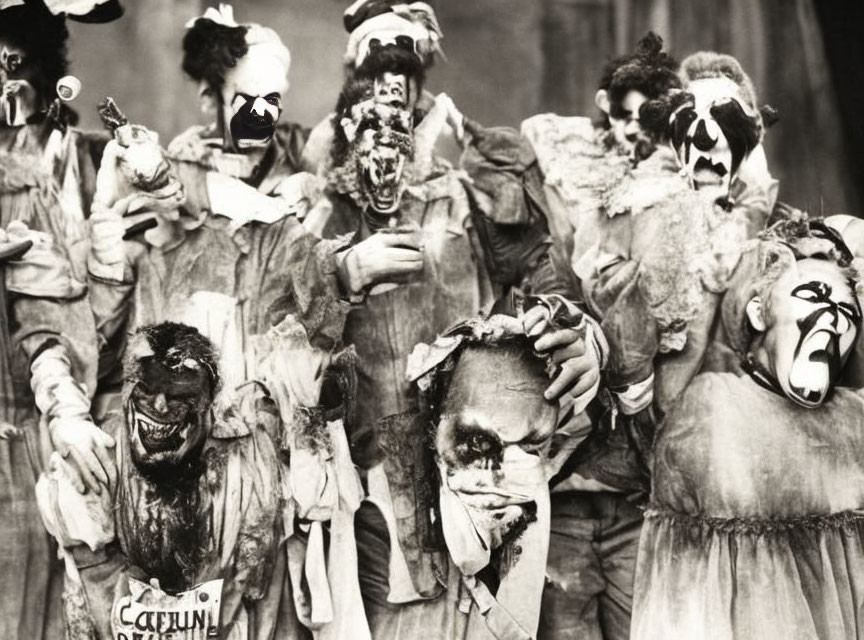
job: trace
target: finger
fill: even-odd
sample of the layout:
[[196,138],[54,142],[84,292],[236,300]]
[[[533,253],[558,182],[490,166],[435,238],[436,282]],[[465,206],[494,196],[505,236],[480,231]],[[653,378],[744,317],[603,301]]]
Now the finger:
[[379,272],[380,276],[385,277],[392,277],[404,274],[412,274],[420,272],[423,270],[423,263],[419,262],[413,263],[401,262],[399,263],[394,263]]
[[551,359],[553,363],[562,365],[569,360],[583,357],[586,353],[585,343],[580,341],[567,346],[554,350],[551,355]]
[[414,232],[380,233],[379,231],[380,241],[384,247],[401,247],[415,250],[419,250],[421,242],[418,234]]
[[548,351],[576,344],[581,344],[583,354],[584,352],[584,338],[576,331],[572,329],[559,329],[543,335],[535,342],[534,347],[537,351]]
[[549,311],[544,307],[539,305],[533,307],[523,314],[522,319],[523,328],[526,335],[531,336],[541,334],[542,330],[534,332],[534,330],[541,322],[545,324],[549,317]]
[[[63,458],[58,456],[56,460],[56,464],[63,469],[63,472],[65,476],[70,482],[75,490],[82,494],[87,493],[87,488],[80,474],[75,466],[69,463]],[[52,464],[55,460],[52,456]]]
[[568,361],[561,369],[559,373],[544,393],[544,397],[548,400],[556,400],[581,377],[596,377],[598,374],[596,370],[587,359],[577,359],[572,361]]
[[[69,458],[71,458],[74,464],[74,471],[80,478],[87,489],[94,491],[97,495],[101,493],[99,483],[89,466],[84,459],[84,454],[72,447],[69,451]],[[82,490],[81,493],[86,493],[86,490]]]
[[412,249],[394,248],[390,248],[382,252],[382,257],[389,261],[406,262],[414,262],[418,261],[422,263],[423,259],[423,255],[420,251]]
[[104,470],[105,476],[105,484],[109,486],[113,485],[116,478],[116,471],[112,457],[112,456],[108,449],[103,446],[98,445],[95,446],[93,451],[97,457],[100,467]]
[[79,451],[80,459],[86,466],[96,484],[94,490],[97,494],[101,493],[101,485],[108,485],[109,479],[108,473],[102,466],[98,457],[92,449],[88,449]]
[[584,395],[592,391],[596,386],[599,379],[599,374],[596,372],[588,372],[579,378],[576,384],[571,389],[567,391],[567,395],[573,398],[574,402],[579,402]]

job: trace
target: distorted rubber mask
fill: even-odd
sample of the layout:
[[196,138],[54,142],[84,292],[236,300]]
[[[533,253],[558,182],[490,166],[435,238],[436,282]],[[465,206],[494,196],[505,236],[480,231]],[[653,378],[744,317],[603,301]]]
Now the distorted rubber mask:
[[369,100],[352,109],[352,123],[345,130],[352,130],[351,154],[354,159],[360,190],[369,208],[378,214],[393,215],[398,211],[402,196],[407,185],[404,176],[406,165],[413,157],[414,146],[410,114],[404,110]]

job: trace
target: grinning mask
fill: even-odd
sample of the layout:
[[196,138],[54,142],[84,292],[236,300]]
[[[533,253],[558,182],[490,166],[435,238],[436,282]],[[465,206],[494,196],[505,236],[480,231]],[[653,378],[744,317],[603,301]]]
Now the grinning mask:
[[770,265],[771,275],[755,287],[756,293],[746,304],[746,317],[756,337],[751,346],[750,364],[773,389],[801,405],[810,408],[822,405],[836,384],[861,330],[862,313],[856,293],[857,273],[850,267],[851,257],[842,241],[831,230],[818,223],[810,223],[812,235],[803,243],[789,244],[776,251],[777,257],[763,262]]
[[369,98],[351,106],[349,114],[341,119],[341,126],[348,143],[348,156],[344,166],[353,173],[354,185],[352,196],[360,204],[365,204],[374,213],[388,217],[397,214],[406,183],[404,176],[405,165],[413,159],[414,145],[411,115],[407,110],[376,102],[375,98]]
[[176,473],[194,464],[193,459],[208,436],[212,425],[211,405],[219,383],[214,346],[194,328],[176,323],[165,323],[141,328],[130,345],[124,385],[125,414],[133,462],[144,475],[155,476]]

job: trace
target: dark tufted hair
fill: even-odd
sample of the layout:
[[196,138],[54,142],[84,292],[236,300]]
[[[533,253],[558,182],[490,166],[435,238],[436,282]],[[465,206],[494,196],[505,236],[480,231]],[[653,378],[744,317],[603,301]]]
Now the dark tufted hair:
[[649,32],[639,41],[635,52],[616,58],[607,64],[600,82],[599,89],[607,90],[612,108],[612,116],[616,117],[614,112],[629,91],[635,90],[645,95],[649,100],[658,98],[670,91],[682,87],[678,72],[679,63],[671,55],[662,51],[663,39],[653,32]]
[[386,72],[403,75],[412,80],[416,83],[418,92],[422,91],[425,81],[425,69],[419,56],[414,52],[414,41],[406,36],[399,36],[394,43],[383,45],[373,40],[371,41],[368,54],[361,64],[354,72],[354,77],[373,81]]
[[[168,369],[176,369],[183,366],[185,359],[191,359],[203,366],[207,373],[211,384],[211,389],[215,392],[220,382],[217,351],[212,342],[195,328],[184,324],[169,322],[143,326],[137,333],[145,338],[156,360]],[[127,363],[127,370],[131,368],[138,369],[138,362]]]
[[238,60],[249,52],[246,40],[247,27],[243,26],[232,27],[223,25],[206,18],[198,18],[184,36],[182,70],[195,81],[204,81],[214,90],[222,87],[228,69],[235,67]]

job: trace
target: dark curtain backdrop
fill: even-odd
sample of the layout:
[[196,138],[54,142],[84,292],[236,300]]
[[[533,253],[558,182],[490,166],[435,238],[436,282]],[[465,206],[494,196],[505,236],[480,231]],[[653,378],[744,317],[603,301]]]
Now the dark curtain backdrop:
[[[429,89],[448,92],[465,113],[484,123],[517,126],[522,119],[538,112],[553,111],[568,115],[595,115],[593,97],[603,64],[612,56],[631,49],[648,28],[657,31],[679,58],[699,49],[712,49],[737,56],[760,90],[760,98],[780,109],[781,120],[768,134],[766,145],[771,169],[781,182],[781,199],[815,213],[861,212],[864,179],[861,88],[864,84],[862,0],[830,0],[433,0],[444,31],[447,59],[431,72]],[[190,124],[201,121],[194,87],[180,72],[180,44],[184,23],[211,3],[194,0],[125,0],[127,15],[108,26],[72,25],[71,67],[85,85],[76,105],[86,126],[98,126],[94,106],[103,95],[113,95],[131,118],[158,129],[166,141]],[[239,21],[256,21],[275,28],[289,45],[294,59],[285,116],[310,126],[326,115],[334,102],[341,82],[341,58],[346,36],[342,29],[341,13],[348,0],[238,0],[233,3]]]

